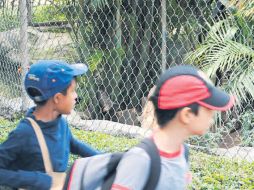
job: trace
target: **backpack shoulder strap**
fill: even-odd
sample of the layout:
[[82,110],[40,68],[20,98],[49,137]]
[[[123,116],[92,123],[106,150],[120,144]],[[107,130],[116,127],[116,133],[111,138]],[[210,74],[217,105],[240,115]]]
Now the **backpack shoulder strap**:
[[117,166],[121,159],[124,153],[112,153],[110,160],[107,166],[108,173],[104,180],[103,184],[101,188],[101,190],[110,190],[116,176],[116,170]]
[[41,151],[43,160],[46,173],[49,173],[53,171],[52,163],[51,162],[48,148],[44,137],[40,127],[39,126],[35,120],[29,117],[25,118],[30,122],[31,126],[33,129],[36,135],[36,137],[38,141]]
[[[146,184],[144,190],[154,190],[159,180],[161,169],[161,162],[158,150],[152,139],[146,138],[145,138],[136,146],[145,150],[149,156],[151,160],[150,171],[150,173]],[[108,169],[109,173],[108,177],[105,178],[101,190],[107,190],[111,189],[111,187],[114,181],[116,174],[116,168],[121,159],[123,155],[123,153],[121,154],[112,154],[111,161],[109,162]]]
[[150,174],[147,180],[144,190],[152,190],[156,189],[160,176],[161,170],[161,161],[158,149],[153,140],[149,138],[145,138],[136,146],[139,147],[145,150],[149,156],[151,160],[150,170]]

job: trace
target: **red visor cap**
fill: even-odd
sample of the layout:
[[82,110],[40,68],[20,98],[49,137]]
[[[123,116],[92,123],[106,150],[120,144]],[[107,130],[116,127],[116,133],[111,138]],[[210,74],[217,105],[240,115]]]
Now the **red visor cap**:
[[174,109],[186,106],[199,101],[207,98],[211,96],[211,94],[209,91],[208,87],[204,83],[204,82],[196,77],[188,75],[181,75],[171,78],[164,83],[160,89],[158,100],[158,108],[161,109],[167,110]]

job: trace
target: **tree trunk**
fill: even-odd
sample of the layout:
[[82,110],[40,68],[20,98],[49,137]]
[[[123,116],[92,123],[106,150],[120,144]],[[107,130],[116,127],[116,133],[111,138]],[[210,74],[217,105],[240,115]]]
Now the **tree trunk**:
[[31,0],[27,0],[26,2],[27,8],[27,20],[29,26],[32,22],[32,1]]

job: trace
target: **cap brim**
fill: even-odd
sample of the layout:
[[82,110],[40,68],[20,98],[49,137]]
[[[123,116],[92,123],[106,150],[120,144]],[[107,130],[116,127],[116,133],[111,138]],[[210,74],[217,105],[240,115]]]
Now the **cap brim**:
[[73,70],[73,76],[78,76],[83,74],[87,72],[88,70],[88,69],[87,65],[82,63],[77,63],[79,64],[71,64],[71,66]]
[[213,87],[214,88],[210,89],[211,96],[208,98],[197,102],[201,105],[212,110],[222,111],[226,111],[228,110],[234,105],[235,101],[235,97],[228,94],[217,88]]

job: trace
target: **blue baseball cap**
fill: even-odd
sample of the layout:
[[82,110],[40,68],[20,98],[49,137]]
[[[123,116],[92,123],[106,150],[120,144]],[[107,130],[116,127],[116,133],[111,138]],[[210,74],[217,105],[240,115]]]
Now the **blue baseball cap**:
[[[61,92],[67,88],[70,84],[74,77],[77,76],[81,75],[87,72],[88,68],[85,64],[69,64],[63,61],[59,60],[41,60],[36,63],[32,64],[30,68],[25,77],[25,79],[24,83],[26,91],[30,98],[38,102],[40,102],[48,99],[52,97],[57,93]],[[33,88],[37,90],[41,93],[41,96],[31,96],[28,91],[29,88]]]

